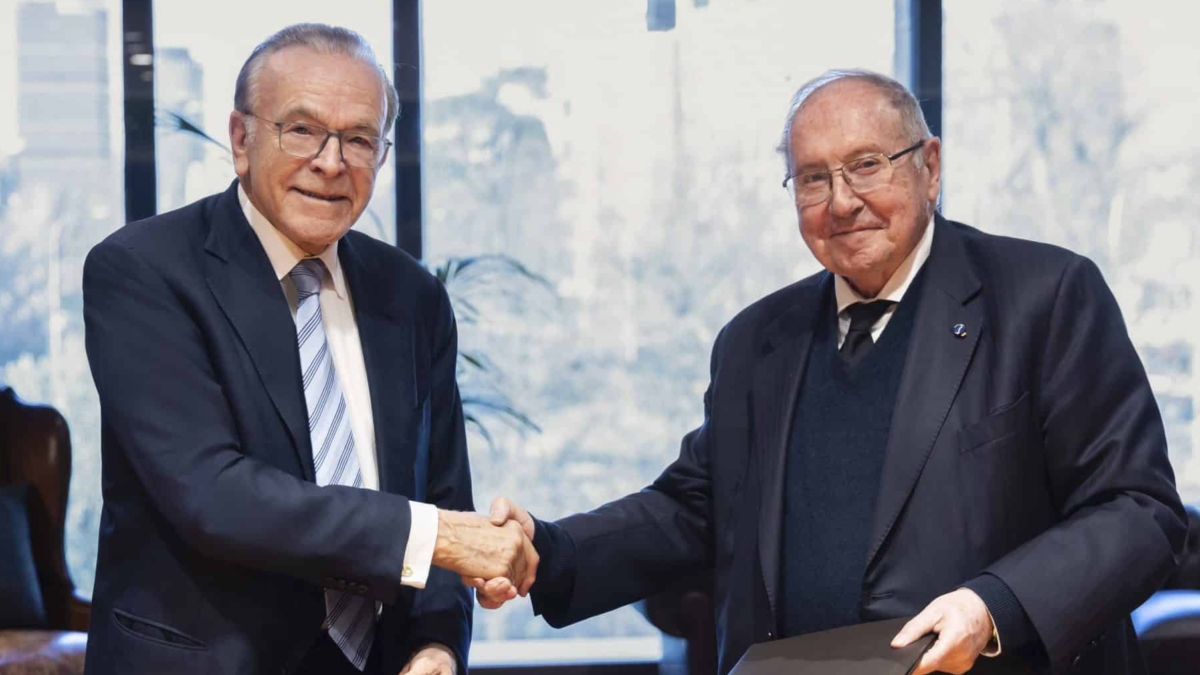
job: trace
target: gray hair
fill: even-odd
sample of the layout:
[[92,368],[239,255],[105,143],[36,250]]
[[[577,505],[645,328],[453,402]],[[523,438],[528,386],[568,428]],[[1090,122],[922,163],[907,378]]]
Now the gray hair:
[[234,100],[234,109],[240,112],[251,113],[251,101],[256,98],[258,76],[269,56],[290,47],[304,47],[324,55],[338,55],[353,58],[375,67],[378,71],[383,85],[386,102],[386,115],[382,135],[388,134],[399,112],[400,107],[397,93],[384,67],[380,65],[372,48],[360,34],[349,29],[318,23],[300,23],[283,28],[256,47],[242,66],[236,81]]
[[[783,130],[781,142],[777,149],[784,157],[786,173],[790,174],[792,167],[789,142],[793,121],[802,106],[816,91],[836,81],[847,79],[853,79],[867,82],[880,90],[899,114],[902,130],[914,141],[930,137],[931,133],[919,103],[915,97],[904,85],[890,77],[866,69],[848,69],[844,70],[830,70],[802,85],[792,98]],[[919,163],[924,160],[919,150],[913,160]]]

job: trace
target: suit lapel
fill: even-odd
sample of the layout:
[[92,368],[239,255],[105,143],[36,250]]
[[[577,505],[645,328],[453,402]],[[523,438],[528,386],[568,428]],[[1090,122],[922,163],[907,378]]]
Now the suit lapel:
[[813,336],[815,321],[824,305],[821,299],[831,292],[832,276],[826,273],[810,291],[770,326],[766,332],[765,354],[756,366],[751,396],[756,454],[758,464],[760,492],[759,521],[759,556],[772,616],[777,616],[778,583],[786,455],[797,398]]
[[304,477],[315,481],[307,415],[301,378],[295,326],[279,281],[275,277],[269,259],[246,219],[238,201],[236,183],[218,199],[212,214],[210,232],[205,248],[209,255],[205,259],[207,281],[211,291],[244,345],[273,404],[288,430]]
[[970,301],[980,292],[981,284],[969,266],[960,233],[938,215],[931,254],[922,273],[927,274],[920,296],[904,372],[893,414],[874,517],[867,562],[869,570],[916,484],[959,389],[981,334],[985,330],[982,303]]
[[417,447],[428,453],[428,445],[419,435],[429,433],[425,425],[412,434],[417,400],[415,321],[407,303],[397,303],[392,296],[397,284],[387,283],[387,270],[371,269],[349,234],[339,242],[339,257],[353,304],[368,380],[374,426],[380,490],[405,495],[421,501],[425,496],[414,491],[414,486],[425,487],[424,472],[428,459],[414,457]]

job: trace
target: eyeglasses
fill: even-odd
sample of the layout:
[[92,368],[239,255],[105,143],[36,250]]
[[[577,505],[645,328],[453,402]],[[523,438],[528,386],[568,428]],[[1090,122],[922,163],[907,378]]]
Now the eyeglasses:
[[263,118],[248,112],[242,112],[243,115],[274,125],[277,129],[280,149],[288,155],[309,160],[319,156],[332,136],[338,139],[341,159],[348,165],[354,167],[376,169],[383,163],[392,144],[387,139],[357,131],[335,131],[316,125],[304,122],[280,122]]
[[892,155],[874,154],[863,156],[846,163],[836,169],[813,171],[787,176],[783,182],[785,188],[791,187],[797,206],[804,207],[823,203],[832,197],[833,175],[840,172],[847,185],[857,194],[863,194],[887,185],[891,180],[894,161],[923,147],[927,139],[923,139],[915,144]]

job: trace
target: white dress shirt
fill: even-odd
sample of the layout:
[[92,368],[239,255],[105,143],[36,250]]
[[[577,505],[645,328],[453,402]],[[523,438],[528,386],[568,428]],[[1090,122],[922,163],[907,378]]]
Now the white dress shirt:
[[[323,325],[337,376],[344,395],[362,475],[363,489],[378,490],[379,483],[373,419],[368,378],[352,302],[337,253],[338,245],[336,241],[318,256],[328,271],[322,282],[319,298]],[[271,224],[252,204],[243,188],[239,184],[238,195],[243,212],[266,252],[287,299],[293,318],[298,310],[297,290],[288,275],[298,262],[310,256]],[[437,509],[431,505],[411,500],[411,527],[401,571],[401,584],[423,589],[429,575],[438,529]]]
[[[912,282],[929,257],[934,233],[935,218],[931,218],[926,230],[917,245],[904,260],[874,299],[892,301],[897,303],[889,308],[874,325],[871,332],[873,341],[876,343]],[[838,314],[838,348],[840,349],[849,329],[851,318],[845,311],[850,305],[871,300],[860,295],[843,276],[835,276],[835,292]]]

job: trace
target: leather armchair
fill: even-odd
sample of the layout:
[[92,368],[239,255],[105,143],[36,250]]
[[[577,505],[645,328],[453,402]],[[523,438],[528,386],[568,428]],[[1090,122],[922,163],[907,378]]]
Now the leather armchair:
[[1178,569],[1159,591],[1133,613],[1133,622],[1143,650],[1149,675],[1179,675],[1195,673],[1200,659],[1200,511],[1193,507],[1188,507],[1188,536]]
[[[64,533],[71,465],[71,446],[68,428],[64,417],[52,407],[26,404],[9,388],[0,389],[0,484],[30,484],[29,524],[33,556],[48,623],[47,629],[0,629],[0,671],[8,675],[49,675],[82,673],[90,606],[76,591],[66,565]],[[4,535],[0,532],[0,547]]]

